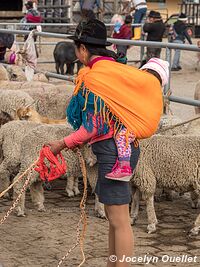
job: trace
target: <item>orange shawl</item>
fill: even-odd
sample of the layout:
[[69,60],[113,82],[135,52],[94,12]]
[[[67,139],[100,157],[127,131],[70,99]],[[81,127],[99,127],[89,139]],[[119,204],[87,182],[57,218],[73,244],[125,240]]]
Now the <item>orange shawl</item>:
[[134,67],[111,61],[105,60],[100,60],[94,64],[92,68],[86,67],[80,70],[76,82],[76,86],[73,94],[76,95],[80,89],[82,84],[84,83],[84,87],[102,99],[111,113],[116,116],[119,123],[116,130],[119,129],[119,125],[122,124],[126,127],[129,132],[133,132],[139,139],[150,137],[157,129],[163,109],[162,98],[162,93],[160,83],[156,77],[149,73],[135,68]]

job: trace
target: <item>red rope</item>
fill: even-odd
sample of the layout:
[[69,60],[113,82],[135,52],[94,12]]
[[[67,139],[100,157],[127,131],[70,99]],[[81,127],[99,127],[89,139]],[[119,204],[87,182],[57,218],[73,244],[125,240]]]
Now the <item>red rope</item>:
[[[38,161],[37,166],[35,169],[35,171],[39,172],[40,176],[40,178],[44,181],[51,181],[58,178],[62,175],[66,173],[67,168],[66,163],[61,153],[60,153],[56,156],[52,153],[49,146],[43,146],[43,147],[40,152],[40,156]],[[45,158],[46,159],[50,162],[50,166],[48,167],[45,162]]]

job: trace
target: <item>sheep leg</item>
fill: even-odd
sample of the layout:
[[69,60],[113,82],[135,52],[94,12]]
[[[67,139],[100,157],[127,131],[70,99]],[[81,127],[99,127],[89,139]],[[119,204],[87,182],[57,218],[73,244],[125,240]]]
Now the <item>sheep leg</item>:
[[95,213],[97,217],[102,218],[106,218],[104,207],[104,204],[99,202],[99,199],[97,195],[95,193]]
[[[21,197],[16,208],[16,213],[18,217],[22,217],[25,216],[25,193],[26,192],[22,193]],[[21,191],[22,189],[24,180],[22,180],[20,181],[13,186],[13,202],[14,202]],[[19,173],[14,179],[14,181],[18,179],[18,177],[23,173]]]
[[[0,188],[0,192],[5,191],[3,190],[7,189],[10,184],[10,173],[7,169],[5,164],[4,163],[3,161],[0,165],[0,181],[1,179]],[[6,198],[10,198],[9,195],[8,191],[3,197]]]
[[139,208],[139,203],[140,193],[138,189],[134,187],[133,189],[132,196],[131,210],[130,215],[131,219],[131,223],[133,226],[138,218]]
[[152,195],[151,197],[147,197],[146,200],[146,205],[148,221],[148,225],[147,227],[148,233],[152,233],[156,231],[156,225],[158,222],[156,216],[154,205],[154,196]]
[[74,197],[74,190],[73,192],[75,178],[73,176],[69,176],[67,179],[67,183],[65,191],[67,192],[68,197]]
[[74,184],[73,189],[75,196],[80,195],[80,192],[78,186],[78,177],[75,177],[74,180]]
[[44,202],[44,190],[42,185],[42,181],[37,181],[33,183],[30,186],[30,190],[31,198],[33,203],[37,208],[37,210],[42,212],[45,211]]
[[195,228],[194,226],[190,231],[190,236],[194,235],[198,235],[198,234],[200,230],[200,214],[199,214],[196,219],[194,224]]

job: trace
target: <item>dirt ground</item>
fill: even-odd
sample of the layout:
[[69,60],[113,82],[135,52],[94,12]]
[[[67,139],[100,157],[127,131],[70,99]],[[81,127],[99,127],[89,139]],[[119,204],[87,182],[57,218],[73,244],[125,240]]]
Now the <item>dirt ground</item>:
[[[18,218],[12,214],[3,225],[0,228],[0,267],[56,267],[61,258],[76,241],[76,226],[79,219],[79,209],[80,197],[68,198],[64,190],[65,186],[65,181],[61,180],[52,184],[52,191],[45,191],[45,196],[46,212],[40,213],[34,209],[30,199],[29,193],[27,193],[26,209],[27,216],[23,218]],[[139,261],[139,257],[149,256],[158,257],[157,262],[144,263],[133,263],[133,266],[157,266],[161,267],[182,266],[196,267],[200,265],[200,236],[194,237],[188,237],[188,232],[192,227],[194,221],[200,211],[192,209],[187,195],[184,195],[171,202],[165,200],[155,204],[156,211],[159,222],[156,233],[148,235],[146,231],[147,223],[146,211],[144,203],[141,203],[139,218],[136,225],[133,228],[135,243],[134,255]],[[86,262],[83,266],[94,267],[105,267],[107,256],[107,241],[108,221],[95,217],[94,208],[94,195],[89,191],[87,206],[88,223],[84,249],[86,257]],[[194,90],[196,82],[200,79],[200,72],[195,70],[195,63],[197,59],[195,52],[182,52],[182,63],[183,71],[172,73],[171,88],[174,95],[184,97],[193,98]],[[194,108],[189,106],[172,103],[171,108],[172,112],[184,119],[191,118],[194,114]],[[78,248],[65,261],[62,266],[74,267],[79,265],[81,261],[81,254]],[[39,61],[49,61],[53,60],[52,53],[53,47],[42,47],[42,54]],[[11,201],[5,200],[0,200],[0,218],[2,218],[5,212],[11,204]],[[133,46],[128,53],[128,58],[131,60],[139,58],[139,49]],[[173,257],[178,257],[182,255],[192,256],[192,262],[174,262]],[[54,71],[54,65],[50,64],[39,64],[40,70],[49,70]],[[52,80],[54,82],[60,83],[60,81]]]

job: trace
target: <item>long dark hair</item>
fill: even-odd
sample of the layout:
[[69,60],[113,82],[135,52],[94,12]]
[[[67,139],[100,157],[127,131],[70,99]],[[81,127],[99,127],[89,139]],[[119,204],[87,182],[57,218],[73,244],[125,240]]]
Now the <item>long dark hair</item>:
[[89,52],[89,58],[94,55],[105,56],[114,58],[116,61],[118,57],[116,53],[112,51],[107,49],[106,46],[99,46],[91,44],[85,44],[78,41],[74,41],[75,44],[77,48],[80,48],[81,44],[84,44],[86,48]]

